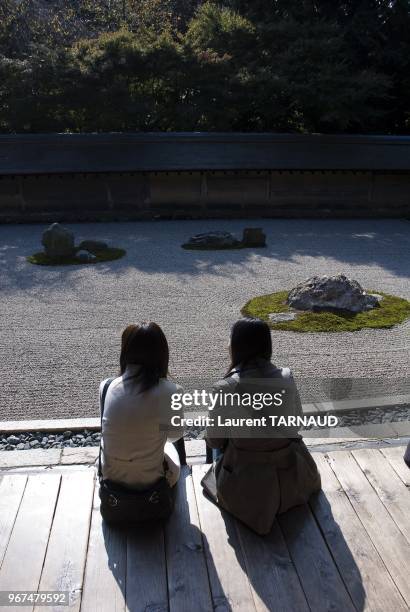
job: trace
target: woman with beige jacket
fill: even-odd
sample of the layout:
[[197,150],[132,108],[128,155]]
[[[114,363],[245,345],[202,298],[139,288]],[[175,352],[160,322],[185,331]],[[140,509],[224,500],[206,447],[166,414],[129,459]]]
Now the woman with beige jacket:
[[[120,376],[111,381],[107,388],[108,381],[102,381],[100,388],[100,400],[104,399],[102,422],[101,461],[102,475],[103,479],[131,489],[144,490],[165,476],[170,486],[174,486],[180,477],[180,462],[177,450],[172,442],[182,437],[183,431],[171,427],[171,400],[173,393],[181,393],[181,387],[167,379],[169,355],[168,343],[162,330],[156,323],[150,322],[137,325],[129,325],[122,333],[120,361]],[[102,399],[104,387],[107,393]]]

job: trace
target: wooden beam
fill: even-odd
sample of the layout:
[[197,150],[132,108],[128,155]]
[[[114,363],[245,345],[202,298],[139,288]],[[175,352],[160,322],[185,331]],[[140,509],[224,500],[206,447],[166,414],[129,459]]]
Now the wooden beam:
[[410,544],[410,492],[406,487],[384,456],[377,449],[362,449],[351,452],[386,508],[401,531]]
[[0,569],[4,557],[23,495],[27,480],[27,475],[5,475],[0,482]]
[[191,473],[188,468],[183,468],[176,490],[176,502],[174,511],[166,525],[165,535],[168,584],[170,612],[207,612],[213,608],[203,544],[202,535],[199,525],[199,519]]
[[355,511],[383,560],[390,574],[406,603],[410,606],[410,582],[408,578],[410,574],[410,548],[409,544],[395,523],[384,505],[351,454],[347,452],[331,452],[329,456],[331,466],[348,497]]
[[346,612],[354,612],[356,609],[353,603],[313,516],[308,505],[302,505],[292,509],[278,517],[279,524],[285,537],[286,543],[295,566],[310,608],[316,612],[327,612],[331,610],[342,610]]
[[324,455],[319,453],[314,456],[322,477],[322,493],[311,498],[310,505],[340,573],[357,609],[361,611],[384,612],[390,609],[396,612],[404,612],[408,609],[367,532],[364,528],[352,505]]
[[380,450],[385,457],[406,486],[410,488],[410,471],[409,467],[405,464],[404,460],[405,446],[390,446],[392,447],[382,448]]
[[[80,471],[63,475],[58,499],[39,588],[44,591],[69,591],[70,604],[66,609],[72,612],[78,612],[80,608],[85,563],[87,551],[95,474],[94,470]],[[42,612],[42,606],[35,606],[35,612]],[[50,610],[60,610],[62,606],[50,607]]]
[[272,531],[266,536],[260,537],[238,521],[236,525],[245,558],[247,573],[253,589],[256,608],[259,612],[268,612],[272,610],[306,612],[310,610],[296,571],[277,521],[275,521]]
[[236,612],[251,612],[256,610],[253,594],[247,574],[246,564],[236,528],[234,519],[220,509],[204,496],[200,482],[209,466],[205,465],[197,465],[192,467],[193,473],[193,479],[201,529],[203,534],[205,551],[214,609],[228,610],[232,609]]
[[159,524],[147,524],[138,525],[129,529],[127,539],[126,597],[126,609],[133,612],[145,612],[150,609],[156,612],[168,612],[168,600],[164,535],[163,526]]
[[[0,590],[37,591],[39,584],[51,526],[60,484],[60,475],[42,474],[29,476],[28,480],[0,572]],[[33,605],[19,607],[19,610],[29,611],[33,610]]]
[[126,531],[109,527],[102,519],[100,512],[100,502],[98,492],[99,486],[97,482],[95,489],[88,550],[81,607],[82,612],[125,612],[126,549]]

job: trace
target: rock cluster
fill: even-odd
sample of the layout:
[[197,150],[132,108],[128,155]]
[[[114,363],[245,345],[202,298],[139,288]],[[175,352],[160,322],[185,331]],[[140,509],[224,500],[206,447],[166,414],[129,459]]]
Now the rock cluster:
[[306,280],[299,284],[289,292],[287,300],[288,305],[298,310],[308,311],[333,310],[340,310],[349,311],[353,313],[363,312],[374,308],[378,305],[380,296],[367,294],[358,282],[349,278],[342,274],[334,276],[314,276]]
[[241,241],[235,235],[230,232],[222,231],[214,231],[197,234],[191,237],[187,243],[183,244],[183,248],[192,249],[222,249],[255,247],[257,248],[266,246],[266,237],[261,228],[244,228]]
[[223,231],[213,231],[211,232],[201,233],[193,236],[183,246],[191,248],[227,248],[238,247],[240,246],[240,242],[232,233]]
[[77,246],[75,246],[75,238],[73,233],[66,228],[62,227],[59,223],[53,223],[50,227],[45,230],[42,237],[42,245],[44,246],[45,254],[52,260],[62,260],[74,257],[86,263],[94,261],[99,253],[108,248],[107,244],[101,241],[87,240],[83,241]]

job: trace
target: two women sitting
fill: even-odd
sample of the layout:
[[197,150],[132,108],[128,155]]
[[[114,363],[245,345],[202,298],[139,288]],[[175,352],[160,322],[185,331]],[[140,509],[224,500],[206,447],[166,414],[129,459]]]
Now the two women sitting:
[[[138,326],[128,326],[123,333],[120,361],[121,376],[111,381],[103,381],[99,389],[102,408],[101,489],[106,483],[120,492],[112,494],[118,508],[123,504],[149,506],[160,483],[165,483],[171,492],[180,475],[180,462],[174,442],[184,434],[170,427],[172,395],[181,393],[181,388],[167,379],[169,351],[165,335],[156,323],[148,323]],[[249,435],[236,429],[210,427],[206,433],[206,442],[215,452],[216,461],[203,480],[204,490],[215,502],[260,534],[269,533],[276,515],[296,505],[306,502],[312,493],[320,489],[320,477],[314,461],[295,427]],[[271,364],[272,350],[270,329],[266,323],[251,319],[242,319],[233,326],[230,345],[231,363],[225,378],[213,386],[221,398],[239,396],[250,389],[255,391],[255,380],[258,391],[272,388],[286,390],[286,414],[302,415],[299,396],[290,370]],[[106,519],[114,519],[115,512],[106,511],[107,503],[103,503],[101,510]],[[251,413],[250,418],[261,418],[262,410],[256,415]],[[221,404],[215,413],[224,413]],[[110,495],[102,495],[102,501],[106,502]]]

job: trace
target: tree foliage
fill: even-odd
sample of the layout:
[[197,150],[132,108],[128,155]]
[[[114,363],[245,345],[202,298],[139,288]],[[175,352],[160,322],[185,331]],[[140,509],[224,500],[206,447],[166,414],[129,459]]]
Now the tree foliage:
[[410,133],[410,2],[406,0],[253,0],[200,1],[196,0],[55,0],[0,0],[0,130],[4,132],[181,130]]

